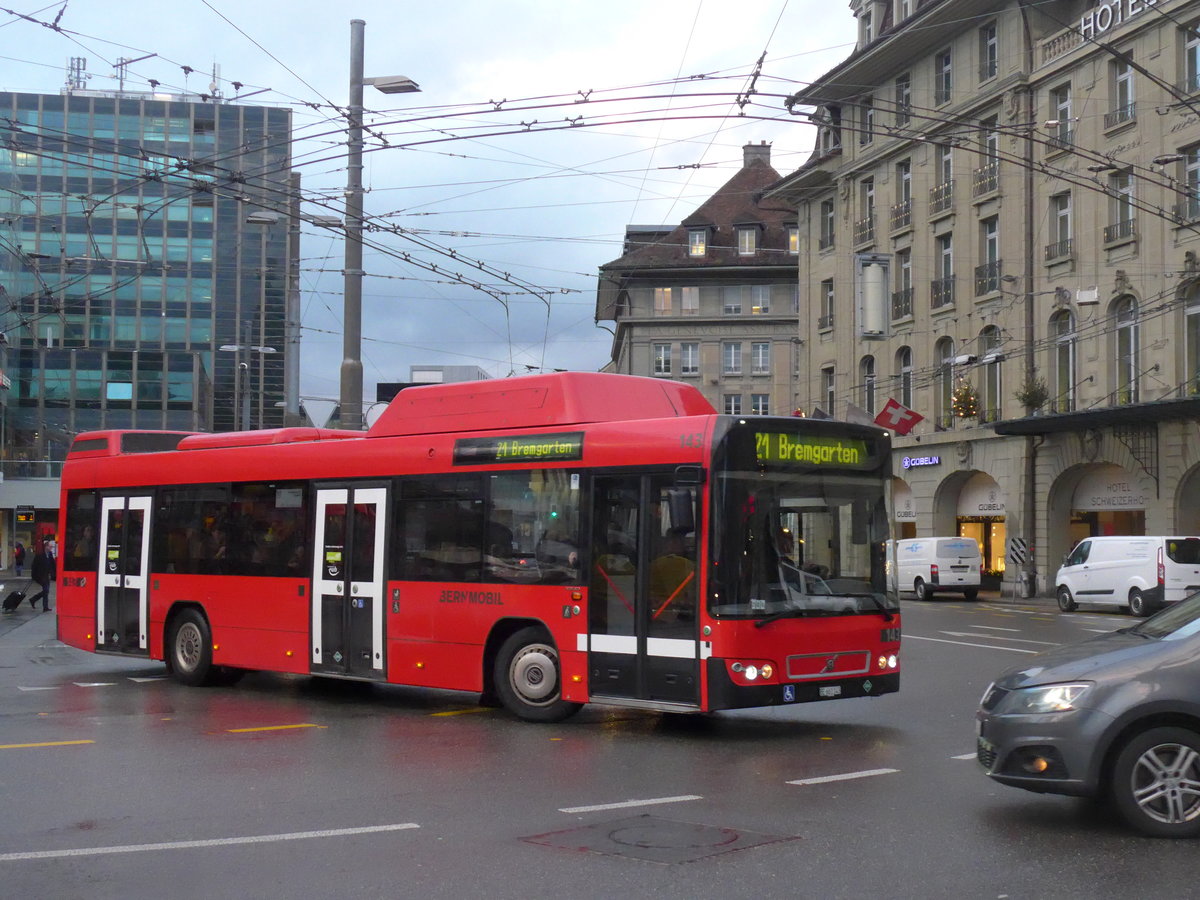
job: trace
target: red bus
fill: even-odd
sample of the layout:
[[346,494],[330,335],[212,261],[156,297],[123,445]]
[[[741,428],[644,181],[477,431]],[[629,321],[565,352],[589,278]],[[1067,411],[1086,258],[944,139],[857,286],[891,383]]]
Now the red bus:
[[900,616],[895,595],[886,591],[884,546],[889,534],[890,438],[882,428],[802,418],[718,415],[694,387],[664,380],[594,373],[565,373],[405,389],[367,432],[298,428],[214,434],[135,431],[88,432],[75,438],[63,470],[58,628],[61,641],[93,652],[163,660],[176,679],[195,686],[259,670],[478,692],[527,721],[558,721],[590,702],[686,713],[885,694],[899,687]]

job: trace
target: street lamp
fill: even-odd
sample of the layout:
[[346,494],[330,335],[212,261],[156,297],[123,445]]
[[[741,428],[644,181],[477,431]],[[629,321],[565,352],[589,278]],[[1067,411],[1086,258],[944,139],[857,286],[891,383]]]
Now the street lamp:
[[250,367],[249,363],[240,359],[243,350],[260,354],[260,363],[259,368],[261,373],[261,355],[277,353],[276,347],[257,345],[228,344],[219,346],[219,351],[226,352],[233,352],[238,354],[237,371],[237,379],[235,385],[235,395],[241,398],[241,410],[240,423],[237,419],[237,403],[235,402],[235,415],[234,430],[249,430],[251,426],[251,412]]
[[361,355],[363,191],[362,177],[363,129],[363,87],[368,83],[387,94],[415,92],[421,90],[414,81],[402,76],[363,77],[365,21],[353,18],[351,25],[347,158],[344,285],[344,356],[340,371],[340,426],[347,429],[362,430],[363,369]]

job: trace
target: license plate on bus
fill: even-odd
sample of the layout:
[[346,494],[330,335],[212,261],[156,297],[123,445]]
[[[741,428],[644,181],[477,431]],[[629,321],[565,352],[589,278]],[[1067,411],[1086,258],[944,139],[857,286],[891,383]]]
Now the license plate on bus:
[[832,685],[830,686],[823,686],[819,688],[819,696],[826,698],[838,697],[842,694],[842,689],[840,685]]

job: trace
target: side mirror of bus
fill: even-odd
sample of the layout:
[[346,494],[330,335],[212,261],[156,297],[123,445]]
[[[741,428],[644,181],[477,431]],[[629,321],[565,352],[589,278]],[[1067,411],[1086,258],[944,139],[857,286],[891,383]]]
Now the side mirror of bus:
[[694,492],[689,489],[669,489],[667,493],[668,508],[670,516],[671,529],[686,532],[695,531],[694,501]]
[[698,486],[704,484],[704,470],[702,466],[683,465],[676,467],[674,474],[674,484],[681,486],[690,486],[694,485]]

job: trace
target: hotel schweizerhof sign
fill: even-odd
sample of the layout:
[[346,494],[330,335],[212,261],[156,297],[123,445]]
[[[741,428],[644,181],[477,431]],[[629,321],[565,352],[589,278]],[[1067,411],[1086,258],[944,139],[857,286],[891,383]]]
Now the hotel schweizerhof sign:
[[1122,25],[1129,20],[1157,5],[1157,0],[1111,0],[1099,4],[1081,17],[1079,31],[1085,40],[1101,38],[1105,33]]

